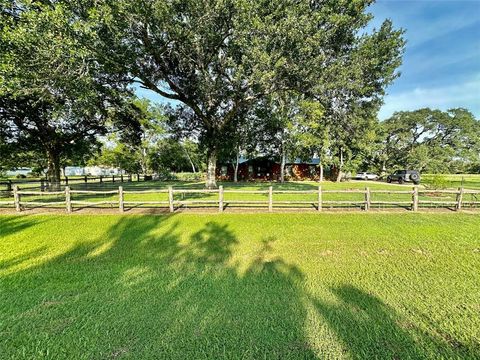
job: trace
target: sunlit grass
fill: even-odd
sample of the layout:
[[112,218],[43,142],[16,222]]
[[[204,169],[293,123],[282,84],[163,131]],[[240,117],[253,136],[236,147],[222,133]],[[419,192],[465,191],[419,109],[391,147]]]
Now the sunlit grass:
[[458,214],[355,214],[181,214],[166,216],[0,216],[0,359],[28,358],[83,359],[127,358],[262,359],[348,358],[361,359],[479,358],[480,354],[480,284],[478,280],[480,265],[480,219],[478,215]]
[[463,187],[471,189],[480,189],[480,174],[442,174],[440,175],[426,174],[421,177],[427,182],[431,181],[434,177],[439,176],[445,180],[447,188],[456,188]]

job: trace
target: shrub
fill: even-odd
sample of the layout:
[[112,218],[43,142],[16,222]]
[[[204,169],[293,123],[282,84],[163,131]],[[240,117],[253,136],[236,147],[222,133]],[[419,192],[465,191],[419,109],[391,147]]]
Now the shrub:
[[200,172],[196,173],[183,172],[177,173],[173,173],[167,170],[163,170],[158,172],[156,177],[154,178],[163,181],[184,181],[188,182],[189,181],[193,182],[200,181],[204,181],[205,179],[205,174]]
[[162,170],[162,171],[157,172],[158,180],[163,181],[171,181],[176,180],[176,179],[175,175],[170,172],[166,170]]
[[183,181],[201,181],[205,180],[205,175],[202,171],[202,173],[193,173],[181,172],[183,173],[178,173],[172,174],[175,176],[176,180]]
[[436,174],[424,180],[425,186],[430,189],[445,189],[449,187],[450,183],[444,175]]

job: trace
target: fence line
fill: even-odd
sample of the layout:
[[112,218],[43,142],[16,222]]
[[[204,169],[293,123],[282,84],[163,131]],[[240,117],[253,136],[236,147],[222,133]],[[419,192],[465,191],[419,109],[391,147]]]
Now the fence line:
[[[320,185],[317,190],[273,190],[272,185],[266,190],[225,190],[222,185],[217,189],[174,189],[171,185],[166,189],[157,189],[133,191],[125,191],[121,185],[117,190],[73,190],[67,185],[64,191],[46,192],[40,191],[20,190],[18,186],[13,186],[13,201],[0,201],[0,206],[13,206],[17,212],[21,212],[23,207],[32,206],[44,207],[54,205],[64,205],[67,213],[71,213],[75,205],[90,206],[107,205],[118,206],[119,212],[123,214],[126,206],[151,205],[168,205],[169,212],[173,212],[180,206],[200,204],[217,205],[220,213],[228,206],[247,204],[252,205],[263,205],[269,212],[273,211],[275,205],[299,205],[311,204],[318,211],[322,211],[325,205],[351,205],[362,208],[367,212],[375,205],[408,206],[414,212],[419,211],[419,205],[435,205],[453,206],[457,211],[461,210],[465,203],[472,205],[480,205],[480,201],[464,201],[464,194],[480,194],[480,190],[473,190],[460,188],[456,190],[426,190],[415,187],[411,190],[375,190],[367,187],[363,190],[358,189],[342,190],[323,190]],[[147,194],[145,193],[162,194],[168,194],[168,200],[164,201],[125,201],[125,194]],[[84,201],[72,199],[72,194],[118,195],[118,200],[100,201]],[[378,201],[372,200],[372,194],[399,194],[412,196],[411,201]],[[274,200],[274,194],[317,194],[317,200]],[[65,201],[51,201],[47,202],[33,201],[21,201],[23,195],[59,195],[64,197]],[[225,194],[260,194],[267,195],[267,200],[225,200]],[[363,200],[325,200],[323,194],[363,194]],[[419,194],[437,195],[442,194],[451,194],[456,195],[455,201],[443,200],[419,200]],[[218,199],[212,199],[184,200],[185,194],[218,194]],[[181,194],[182,200],[175,199],[175,194]]]
[[[60,178],[60,186],[67,186],[73,182],[79,184],[92,184],[115,183],[132,182],[134,181],[139,182],[143,180],[146,181],[150,178],[148,175],[137,174],[134,176],[131,174],[124,174],[120,175],[108,175],[90,176],[86,175],[82,176],[77,175],[71,176],[65,176]],[[38,179],[18,179],[12,180],[12,179],[0,181],[0,186],[3,186],[5,192],[11,192],[14,186],[17,186],[29,184],[37,184],[41,191],[48,191],[49,187],[49,182],[47,178],[42,178]]]

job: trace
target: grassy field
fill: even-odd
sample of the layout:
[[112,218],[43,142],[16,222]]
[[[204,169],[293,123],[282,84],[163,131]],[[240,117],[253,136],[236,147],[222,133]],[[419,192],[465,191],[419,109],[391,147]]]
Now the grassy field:
[[[445,180],[445,184],[447,188],[458,188],[462,186],[466,188],[475,189],[480,189],[480,174],[447,174],[443,175],[438,175]],[[426,174],[422,176],[422,178],[424,183],[428,185],[437,175]]]
[[0,216],[0,359],[120,359],[168,358],[179,359],[314,359],[475,359],[480,357],[480,217],[472,214],[212,214],[183,214],[167,216]]

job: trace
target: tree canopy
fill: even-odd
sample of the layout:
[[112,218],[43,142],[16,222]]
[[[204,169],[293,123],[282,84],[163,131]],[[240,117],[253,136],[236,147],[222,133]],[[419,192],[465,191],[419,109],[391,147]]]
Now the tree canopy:
[[386,21],[379,29],[367,33],[364,29],[372,18],[366,11],[372,0],[313,1],[309,0],[294,1],[290,0],[269,1],[247,0],[179,0],[163,1],[109,0],[91,1],[68,1],[72,19],[79,20],[77,38],[95,53],[95,57],[105,73],[121,82],[136,83],[159,94],[165,98],[178,101],[183,109],[181,122],[190,128],[195,127],[208,151],[208,186],[215,186],[215,169],[218,151],[222,146],[222,140],[234,121],[237,128],[242,126],[243,120],[237,115],[266,97],[279,92],[295,90],[307,97],[316,99],[324,105],[333,121],[348,125],[348,113],[351,108],[361,106],[378,106],[386,86],[397,76],[396,69],[400,63],[403,49],[402,31],[394,30],[390,21]]
[[468,170],[480,162],[480,121],[476,120],[472,113],[465,109],[459,108],[442,111],[426,108],[413,111],[397,112],[382,124],[385,135],[384,142],[385,160],[388,167],[403,167],[416,169],[434,173],[464,172]]
[[92,52],[73,35],[77,30],[79,24],[72,22],[71,13],[61,2],[39,1],[3,1],[0,16],[0,124],[4,142],[25,153],[31,151],[44,154],[47,160],[50,181],[57,186],[60,176],[60,165],[62,157],[79,158],[84,152],[88,152],[97,141],[97,137],[106,133],[108,127],[123,132],[128,132],[129,138],[138,133],[137,110],[124,86],[107,80]]
[[155,133],[164,131],[145,119],[145,105],[132,99],[133,85],[146,88],[174,102],[169,118],[176,139],[197,139],[207,155],[207,186],[214,187],[217,157],[253,151],[255,147],[265,149],[276,147],[282,157],[313,154],[322,155],[322,164],[329,163],[341,172],[364,161],[358,153],[372,151],[370,139],[376,135],[375,117],[387,86],[397,77],[404,47],[402,30],[396,30],[388,19],[377,29],[366,29],[373,16],[367,10],[374,0],[280,0],[276,1],[232,0],[0,0],[2,7],[0,15],[0,88],[2,119],[3,147],[12,143],[25,144],[25,151],[33,150],[47,155],[51,178],[58,179],[61,156],[91,150],[99,137],[111,130],[123,131],[136,144],[122,143],[121,154],[133,150],[141,152],[139,167],[147,172],[147,147]]

